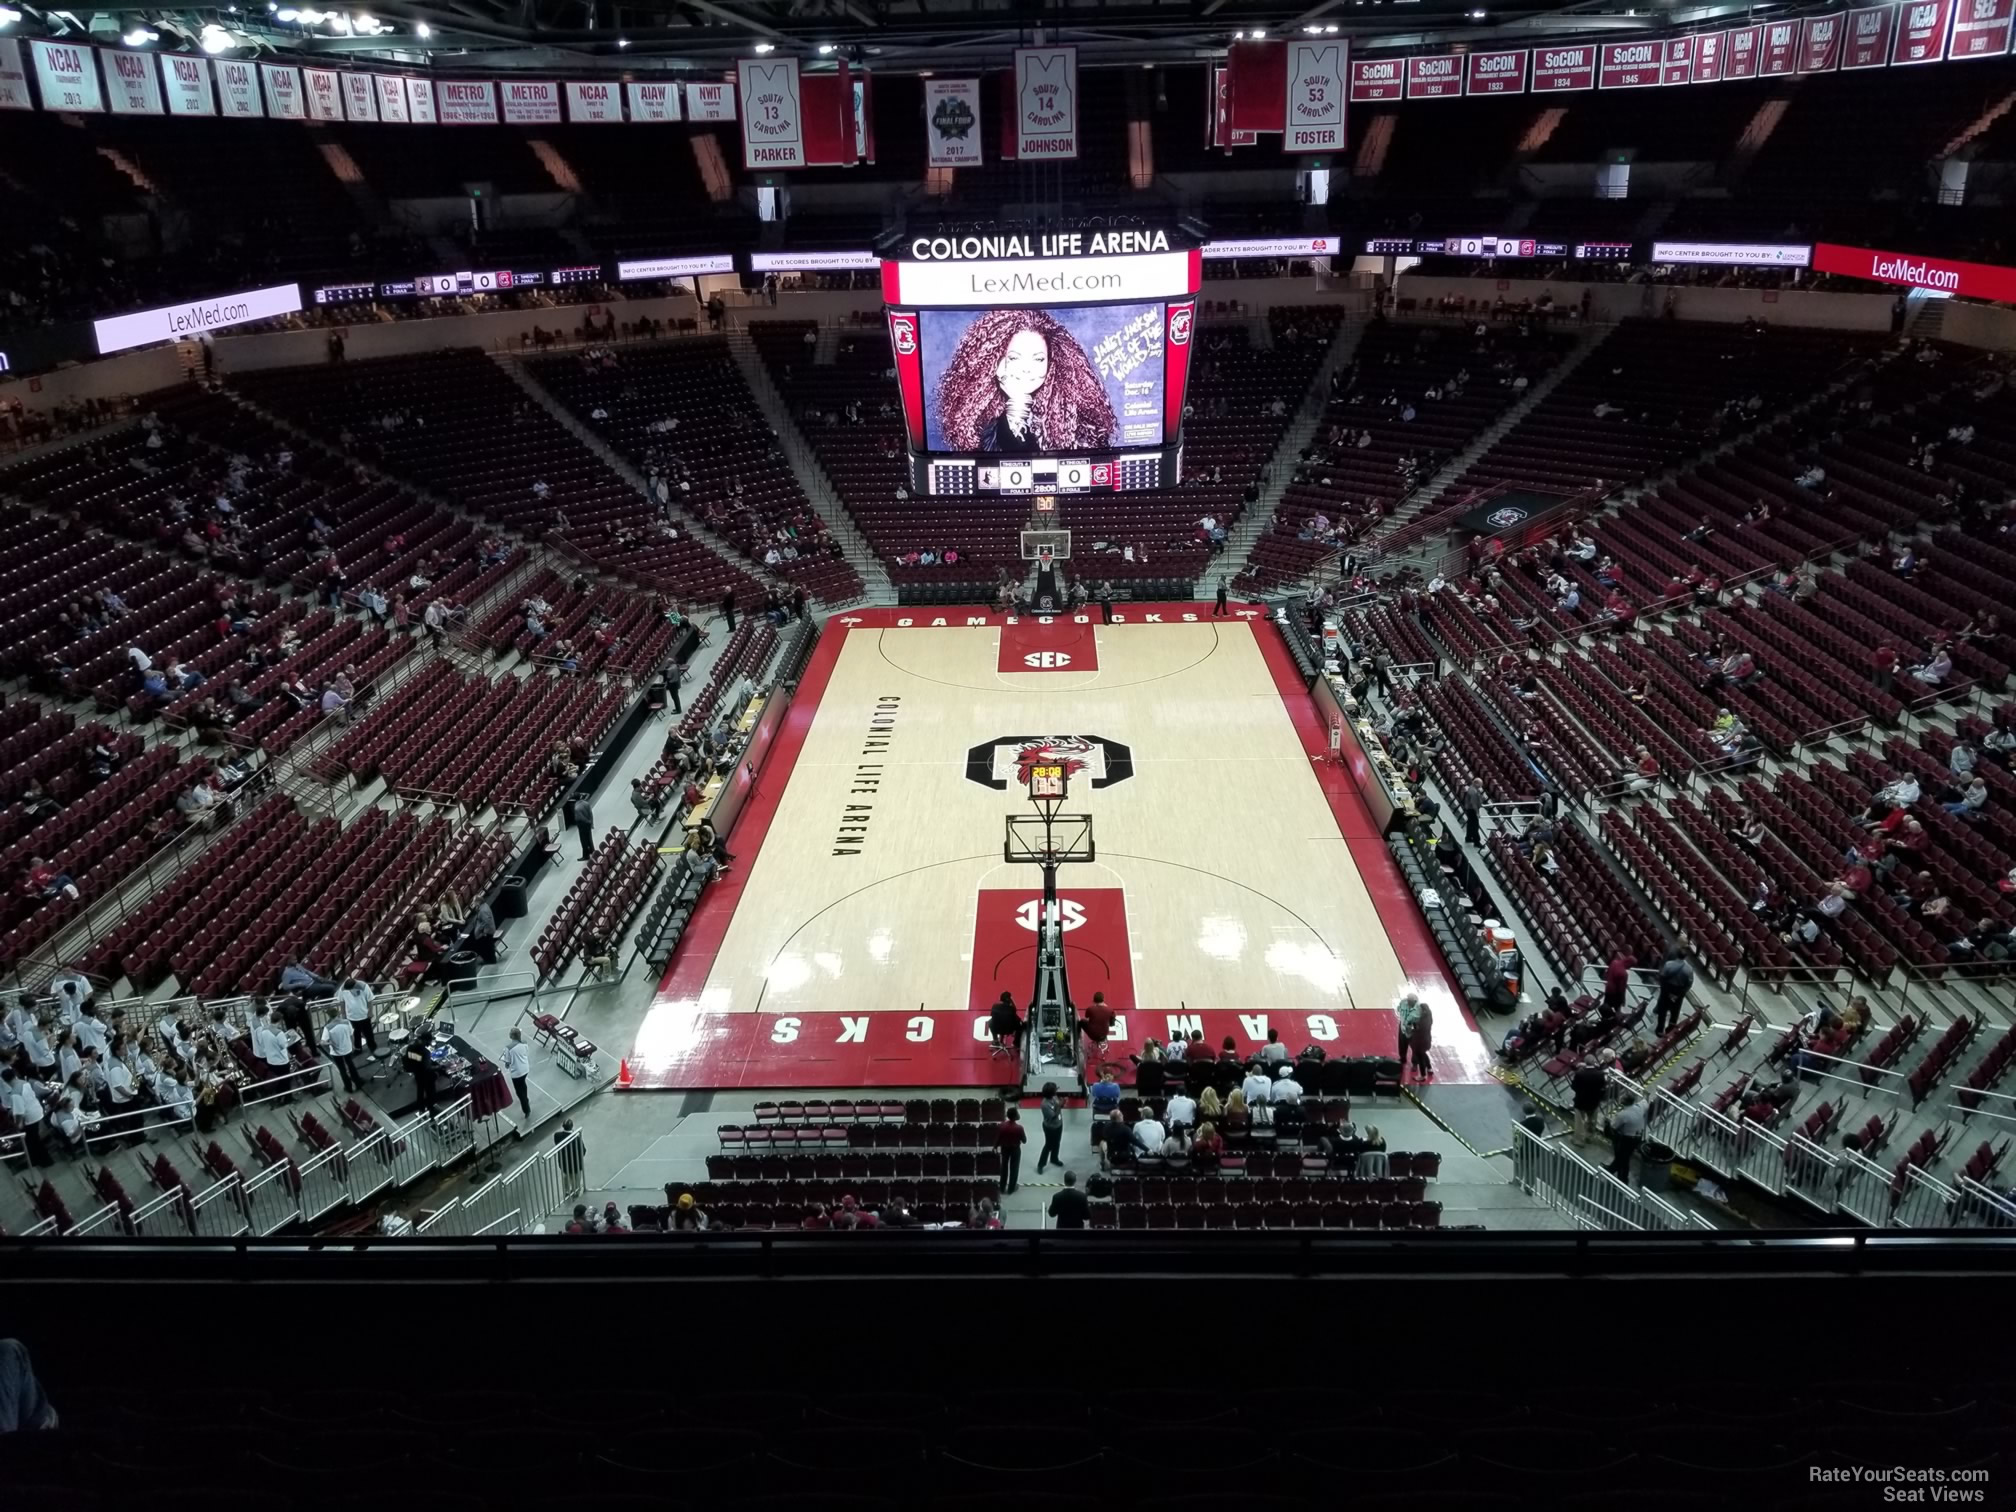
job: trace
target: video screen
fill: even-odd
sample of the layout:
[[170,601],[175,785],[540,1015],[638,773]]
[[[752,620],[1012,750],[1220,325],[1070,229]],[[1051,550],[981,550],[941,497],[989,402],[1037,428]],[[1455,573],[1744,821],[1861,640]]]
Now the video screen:
[[1162,444],[1164,437],[1164,305],[1156,302],[1051,309],[927,310],[919,312],[926,450],[1047,457]]

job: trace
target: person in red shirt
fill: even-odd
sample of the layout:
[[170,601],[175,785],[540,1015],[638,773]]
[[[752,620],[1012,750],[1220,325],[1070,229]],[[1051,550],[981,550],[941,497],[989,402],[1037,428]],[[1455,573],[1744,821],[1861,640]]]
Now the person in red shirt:
[[1872,654],[1872,666],[1875,683],[1879,691],[1888,693],[1893,686],[1894,676],[1900,660],[1898,650],[1886,644],[1878,647]]
[[1621,953],[1609,962],[1605,972],[1603,1008],[1606,1013],[1619,1012],[1623,1006],[1633,964],[1632,958]]
[[1184,1050],[1185,1062],[1208,1061],[1215,1059],[1215,1053],[1205,1041],[1201,1030],[1193,1030]]
[[1088,1042],[1088,1064],[1096,1067],[1104,1063],[1106,1045],[1115,1021],[1115,1011],[1106,1002],[1102,992],[1095,992],[1091,1003],[1081,1017],[1081,1026]]
[[1019,1109],[1011,1106],[1006,1111],[1004,1119],[997,1132],[997,1138],[1002,1157],[1003,1179],[1002,1191],[1004,1195],[1015,1193],[1019,1183],[1019,1159],[1028,1135],[1019,1122]]

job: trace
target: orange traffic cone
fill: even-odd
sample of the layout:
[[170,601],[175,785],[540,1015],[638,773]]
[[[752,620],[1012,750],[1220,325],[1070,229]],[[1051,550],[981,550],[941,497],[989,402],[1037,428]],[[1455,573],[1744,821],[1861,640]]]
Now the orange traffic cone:
[[628,1087],[633,1084],[632,1074],[626,1057],[619,1061],[619,1074],[616,1084],[619,1088]]

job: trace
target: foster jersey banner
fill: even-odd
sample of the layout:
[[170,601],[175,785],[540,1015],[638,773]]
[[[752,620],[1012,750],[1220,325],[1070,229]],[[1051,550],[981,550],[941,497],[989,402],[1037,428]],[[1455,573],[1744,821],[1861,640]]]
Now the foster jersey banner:
[[1073,47],[1016,48],[1014,76],[1014,110],[1016,153],[1018,161],[1037,159],[1070,160],[1078,157],[1078,106],[1077,50]]
[[773,56],[738,60],[737,67],[745,168],[795,169],[807,166],[802,88],[797,59]]
[[1289,44],[1284,149],[1288,153],[1340,152],[1345,146],[1345,109],[1348,72],[1348,49],[1341,41],[1317,43],[1296,41]]
[[[928,148],[928,166],[936,168],[954,168],[980,165],[984,160],[983,134],[980,128],[980,88],[978,79],[932,79],[925,81],[924,122]],[[1222,113],[1223,69],[1214,70]]]

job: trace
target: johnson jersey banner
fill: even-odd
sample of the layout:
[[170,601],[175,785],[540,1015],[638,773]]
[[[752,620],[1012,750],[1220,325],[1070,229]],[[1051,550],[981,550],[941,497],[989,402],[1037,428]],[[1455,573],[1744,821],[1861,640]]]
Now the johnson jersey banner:
[[1457,54],[1412,57],[1408,61],[1407,96],[1408,100],[1461,97],[1463,91],[1464,70],[1462,58]]
[[165,55],[161,58],[168,110],[171,115],[208,116],[215,113],[212,77],[206,58],[176,55]]
[[374,122],[377,118],[377,96],[374,78],[370,75],[346,73],[343,77],[343,100],[346,119],[353,122]]
[[49,110],[98,113],[105,109],[94,49],[72,43],[33,39],[29,45],[43,108]]
[[490,80],[437,80],[436,85],[437,112],[442,124],[495,124],[498,119],[495,88]]
[[1016,140],[1017,160],[1046,159],[1068,160],[1078,158],[1078,99],[1077,50],[1073,47],[1017,48],[1014,68]]
[[[975,167],[984,161],[983,133],[980,126],[980,87],[978,79],[932,79],[925,81],[924,110],[928,165],[935,168]],[[1218,71],[1222,105],[1222,69]]]
[[497,89],[502,98],[503,120],[511,124],[558,124],[561,120],[561,90],[557,81],[523,80],[506,80],[498,82]]
[[1690,82],[1698,84],[1718,82],[1722,78],[1727,46],[1727,32],[1716,31],[1698,34],[1692,38],[1694,52]]
[[1341,151],[1346,143],[1345,111],[1348,76],[1348,47],[1339,40],[1321,42],[1291,42],[1288,48],[1288,77],[1283,152],[1300,154]]
[[1264,41],[1235,41],[1227,50],[1228,84],[1231,128],[1239,131],[1283,132],[1286,116],[1287,59],[1285,43]]
[[687,120],[697,122],[726,122],[736,120],[735,87],[727,82],[687,83],[684,90]]
[[304,67],[303,73],[308,119],[337,122],[344,119],[343,100],[343,74],[339,71]]
[[1845,28],[1843,18],[1839,16],[1810,17],[1803,22],[1799,48],[1798,73],[1819,73],[1835,71],[1839,65]]
[[224,117],[234,119],[261,119],[264,114],[256,65],[249,61],[216,59],[215,64],[220,112]]
[[[569,82],[563,85],[569,121],[575,123],[621,123],[624,119],[621,86],[614,82]],[[677,115],[677,86],[662,83],[650,86],[673,100],[674,119]]]
[[153,55],[138,52],[105,50],[103,60],[104,78],[110,112],[119,115],[163,115],[165,110],[156,60]]
[[1596,87],[1597,71],[1597,47],[1592,44],[1535,49],[1532,58],[1532,92],[1541,93],[1590,90]]
[[417,124],[437,124],[439,119],[433,80],[420,78],[407,78],[405,82],[407,107],[410,120]]
[[801,75],[801,108],[803,120],[804,156],[807,166],[849,166],[860,160],[859,146],[855,132],[853,78],[848,64],[842,61],[834,73]]
[[1850,11],[1847,18],[1847,35],[1841,67],[1844,71],[1887,67],[1896,7],[1889,3]]
[[799,66],[796,59],[773,57],[737,60],[737,68],[745,168],[793,169],[806,166],[805,127]]
[[1733,29],[1727,33],[1724,77],[1731,80],[1748,79],[1757,76],[1761,27],[1752,26]]
[[266,113],[271,119],[300,120],[306,116],[306,101],[300,70],[294,66],[261,64],[261,79],[265,97]]
[[1796,70],[1799,52],[1800,24],[1795,21],[1768,24],[1759,28],[1759,56],[1758,75],[1764,77],[1789,76]]
[[1399,100],[1404,97],[1406,80],[1406,60],[1401,58],[1372,60],[1360,60],[1352,63],[1350,73],[1349,100],[1354,103],[1375,103]]
[[[650,123],[676,123],[682,119],[682,90],[678,84],[638,82],[634,81],[625,85],[631,121]],[[717,86],[725,91],[728,86]]]
[[1953,0],[1911,0],[1899,7],[1896,34],[1891,60],[1893,67],[1939,62],[1944,57],[1948,30],[1953,16]]
[[1661,85],[1665,55],[1665,44],[1656,40],[1601,44],[1600,50],[1599,86],[1604,89],[1651,87]]
[[18,40],[0,38],[0,109],[33,109],[33,100],[28,85],[26,68]]
[[1947,57],[1954,60],[2003,57],[2011,50],[2012,17],[2016,17],[2016,0],[1957,0]]
[[1521,50],[1472,52],[1467,59],[1465,93],[1470,96],[1519,94],[1525,92],[1528,52]]
[[380,119],[390,123],[410,123],[411,118],[408,106],[408,96],[403,77],[397,76],[380,75],[374,76]]

